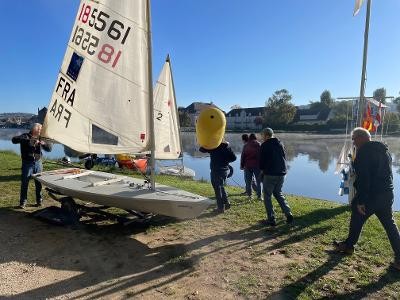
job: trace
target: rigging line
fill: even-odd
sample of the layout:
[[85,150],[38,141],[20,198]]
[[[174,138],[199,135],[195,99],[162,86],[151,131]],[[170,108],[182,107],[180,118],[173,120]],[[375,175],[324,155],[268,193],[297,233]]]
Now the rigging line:
[[349,106],[347,103],[346,108],[346,124],[345,139],[345,144],[347,144],[348,136],[349,115]]
[[232,182],[236,184],[236,186],[237,186],[244,189],[245,187],[240,184],[237,182],[231,177],[227,179],[231,179],[229,180],[234,181]]

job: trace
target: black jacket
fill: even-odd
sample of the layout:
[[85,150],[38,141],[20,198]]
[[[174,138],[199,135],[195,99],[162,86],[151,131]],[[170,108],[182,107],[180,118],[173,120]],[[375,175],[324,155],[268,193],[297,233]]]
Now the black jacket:
[[264,142],[261,146],[260,155],[260,162],[259,166],[264,175],[283,176],[287,173],[286,162],[286,155],[284,147],[280,141],[276,138],[270,138]]
[[15,144],[20,144],[21,156],[22,160],[25,162],[32,162],[41,159],[42,155],[42,150],[41,152],[42,147],[46,152],[51,151],[52,147],[52,145],[47,143],[43,145],[37,144],[38,139],[32,137],[31,133],[25,133],[23,134],[18,136],[14,136],[12,139],[12,143]]
[[356,204],[360,204],[373,205],[377,195],[394,190],[393,189],[392,159],[390,154],[386,145],[380,142],[370,141],[360,147],[357,152],[354,164],[354,169],[356,174],[356,178],[354,184],[356,191],[353,201]]
[[230,169],[229,168],[228,166],[230,162],[232,162],[236,160],[236,156],[227,142],[222,142],[217,148],[210,150],[208,150],[202,147],[198,150],[201,152],[206,153],[210,153],[210,169],[213,171],[217,171],[222,170],[226,171]]

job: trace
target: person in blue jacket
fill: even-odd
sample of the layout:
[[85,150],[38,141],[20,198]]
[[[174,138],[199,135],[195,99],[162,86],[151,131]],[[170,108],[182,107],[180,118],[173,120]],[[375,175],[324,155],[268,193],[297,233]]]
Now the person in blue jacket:
[[230,169],[228,164],[236,160],[236,156],[229,145],[229,142],[224,141],[216,148],[211,150],[200,147],[199,151],[205,153],[209,153],[210,155],[211,183],[213,187],[215,193],[217,204],[217,213],[225,213],[223,212],[231,207],[230,203],[227,196],[224,186]]

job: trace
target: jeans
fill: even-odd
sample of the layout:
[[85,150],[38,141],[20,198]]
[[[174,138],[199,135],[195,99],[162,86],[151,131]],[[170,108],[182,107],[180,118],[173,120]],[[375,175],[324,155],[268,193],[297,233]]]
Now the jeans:
[[271,221],[275,220],[275,212],[272,203],[272,194],[276,198],[283,212],[286,216],[291,215],[291,211],[289,206],[282,192],[282,188],[284,181],[285,176],[280,176],[264,175],[263,178],[264,206],[265,205],[267,215],[267,219]]
[[350,247],[354,246],[357,242],[360,236],[362,228],[364,224],[371,215],[375,214],[378,218],[380,222],[383,226],[389,239],[390,243],[395,255],[396,260],[400,260],[400,235],[397,226],[393,217],[393,213],[392,206],[394,198],[392,191],[382,193],[374,197],[374,202],[378,205],[366,205],[366,215],[361,215],[358,211],[356,205],[352,205],[352,212],[350,221],[349,232],[348,238],[345,241],[346,245]]
[[251,196],[252,192],[252,188],[254,177],[256,182],[255,186],[255,190],[258,198],[261,198],[261,188],[260,169],[258,168],[246,168],[244,169],[244,173],[246,188],[246,192],[248,196]]
[[215,193],[217,204],[218,209],[220,210],[224,210],[224,205],[228,205],[230,204],[228,200],[226,192],[224,186],[228,173],[228,171],[222,170],[211,170],[211,183],[213,187]]
[[[27,201],[27,196],[29,181],[32,175],[38,173],[42,172],[42,168],[43,169],[41,160],[38,160],[33,162],[29,162],[23,161],[22,164],[21,180],[20,199],[20,205],[25,205]],[[36,180],[35,179],[36,199],[37,204],[41,204],[42,200],[41,192],[42,186],[40,182]]]

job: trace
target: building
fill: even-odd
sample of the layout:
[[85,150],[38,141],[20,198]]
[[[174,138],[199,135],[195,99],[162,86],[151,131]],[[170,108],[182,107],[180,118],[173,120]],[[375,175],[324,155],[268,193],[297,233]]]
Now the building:
[[237,108],[233,109],[226,115],[227,125],[227,129],[234,130],[258,130],[262,129],[262,125],[265,111],[265,107],[256,107],[252,108]]
[[332,118],[333,114],[333,110],[330,108],[326,107],[319,109],[321,108],[312,108],[311,109],[309,105],[307,106],[296,107],[296,113],[293,122],[296,125],[321,125],[326,124],[329,119]]
[[212,106],[210,107],[214,107],[219,108],[212,103],[213,102],[208,103],[202,102],[194,102],[185,108],[180,110],[185,112],[189,115],[191,122],[191,126],[195,127],[196,121],[200,113],[203,109]]

